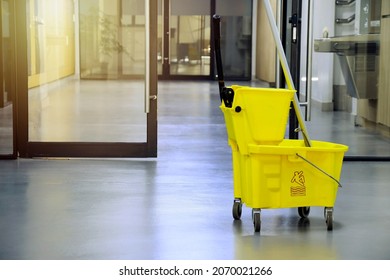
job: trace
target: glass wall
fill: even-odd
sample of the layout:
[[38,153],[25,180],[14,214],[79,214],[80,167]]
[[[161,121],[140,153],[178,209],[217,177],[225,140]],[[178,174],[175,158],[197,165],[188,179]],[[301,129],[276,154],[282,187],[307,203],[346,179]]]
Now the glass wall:
[[96,2],[92,0],[80,0],[80,73],[82,79],[119,79],[124,77],[129,78],[143,78],[145,70],[145,0],[124,0]]
[[164,79],[180,78],[186,76],[191,78],[195,76],[204,76],[206,79],[210,77],[210,55],[211,57],[210,42],[211,31],[210,28],[210,16],[211,4],[210,0],[203,0],[197,1],[197,5],[193,5],[193,1],[189,0],[158,0],[159,8],[159,18],[158,22],[159,26],[158,37],[158,74]]
[[250,80],[251,78],[252,37],[252,0],[234,1],[236,0],[216,0],[216,13],[221,16],[221,50],[224,73],[225,79]]
[[121,60],[121,65],[119,65],[123,75],[139,76],[143,76],[145,71],[145,0],[125,0],[120,2],[120,35],[121,40],[118,46],[117,52]]
[[[143,143],[147,141],[147,115],[145,107],[145,0],[104,0],[100,1],[90,0],[79,0],[75,6],[73,0],[29,0],[27,11],[29,26],[28,50],[29,56],[29,98],[28,102],[29,116],[29,142],[80,142]],[[75,43],[75,30],[79,31],[79,51],[80,69],[76,69]],[[74,74],[80,71],[80,76]],[[132,80],[126,80],[130,76]]]
[[211,68],[213,56],[211,52],[211,17],[215,12],[222,16],[222,32],[221,45],[226,79],[235,80],[249,80],[251,76],[251,63],[252,21],[252,0],[237,1],[231,0],[199,0],[195,6],[193,0],[159,0],[158,60],[159,64],[158,73],[162,79],[204,78],[206,79],[213,78]]
[[13,155],[14,145],[13,121],[14,109],[13,102],[15,94],[15,71],[13,58],[14,56],[14,35],[11,26],[13,26],[12,19],[13,21],[13,3],[7,0],[3,0],[0,2],[1,8],[1,17],[2,23],[1,36],[2,40],[0,46],[0,61],[2,65],[0,72],[0,77],[3,85],[0,91],[0,157]]
[[171,0],[170,35],[170,75],[195,75],[210,76],[210,0],[205,0],[197,1],[197,5],[193,5],[193,1],[189,0]]
[[28,62],[29,88],[40,86],[70,75],[74,75],[75,65],[75,34],[73,12],[73,8],[74,4],[72,0],[49,1],[47,0],[26,0],[26,14],[28,27],[27,31],[28,49]]

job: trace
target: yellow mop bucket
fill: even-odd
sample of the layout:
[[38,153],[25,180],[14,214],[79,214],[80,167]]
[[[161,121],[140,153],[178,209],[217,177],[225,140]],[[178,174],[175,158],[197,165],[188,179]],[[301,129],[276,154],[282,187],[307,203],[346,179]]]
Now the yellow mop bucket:
[[290,107],[296,90],[268,88],[255,88],[239,86],[232,86],[231,88],[234,92],[234,98],[230,107],[227,107],[223,101],[220,107],[224,115],[229,142],[233,141],[237,143],[240,153],[244,154],[248,154],[248,144],[256,145],[265,144],[277,144],[284,139],[287,125]]
[[[220,48],[220,17],[216,15],[213,17],[215,36],[215,48],[221,103],[220,108],[224,115],[228,137],[228,142],[232,150],[234,186],[234,202],[232,212],[234,219],[240,219],[242,211],[242,203],[252,208],[252,218],[255,230],[260,232],[260,212],[262,208],[283,208],[298,207],[298,213],[303,219],[308,217],[311,206],[324,206],[324,215],[328,230],[333,230],[333,206],[336,199],[344,154],[348,149],[346,145],[320,141],[311,141],[308,135],[299,106],[292,79],[278,34],[276,25],[272,19],[273,16],[269,1],[264,1],[285,76],[288,89],[256,88],[240,86],[225,87],[223,78],[222,63]],[[284,139],[291,103],[294,109],[299,125],[298,129],[302,134],[304,140],[296,140]]]
[[348,149],[346,145],[312,140],[312,147],[306,147],[303,140],[291,140],[285,139],[278,145],[248,145],[249,155],[235,153],[233,158],[234,172],[234,181],[235,197],[241,197],[242,203],[252,208],[283,208],[316,206],[333,207],[337,196],[344,154]]
[[248,145],[248,154],[241,154],[233,140],[229,142],[232,148],[234,191],[233,218],[240,219],[243,204],[252,208],[252,215],[255,231],[260,231],[261,220],[260,215],[260,210],[266,208],[286,208],[297,207],[300,216],[305,219],[309,214],[311,206],[323,206],[325,219],[328,231],[333,229],[333,208],[337,195],[338,188],[341,187],[340,178],[344,154],[348,149],[346,145],[312,140],[311,147],[307,147],[303,140],[291,140],[285,139],[277,145]]

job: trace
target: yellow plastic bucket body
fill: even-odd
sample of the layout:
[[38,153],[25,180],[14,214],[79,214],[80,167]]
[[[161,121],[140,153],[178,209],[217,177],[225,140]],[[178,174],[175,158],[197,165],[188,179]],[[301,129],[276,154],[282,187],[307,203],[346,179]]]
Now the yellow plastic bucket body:
[[234,93],[232,108],[227,108],[222,101],[220,108],[224,115],[227,130],[228,138],[237,143],[240,154],[248,154],[248,144],[276,144],[282,141],[285,136],[291,102],[295,93],[295,90],[268,88],[257,88],[238,86],[232,86]]
[[312,147],[306,147],[303,140],[284,140],[277,145],[248,145],[248,154],[242,154],[233,150],[233,164],[234,192],[235,198],[241,198],[243,203],[252,208],[280,208],[314,206],[333,207],[335,202],[339,185],[336,181],[340,179],[344,154],[349,149],[345,145],[319,141],[312,141]]

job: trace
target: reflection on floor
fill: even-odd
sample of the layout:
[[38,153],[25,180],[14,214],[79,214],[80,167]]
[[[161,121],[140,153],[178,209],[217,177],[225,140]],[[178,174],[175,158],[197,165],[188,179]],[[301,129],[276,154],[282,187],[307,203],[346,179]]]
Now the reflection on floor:
[[[312,207],[308,220],[299,219],[296,209],[262,209],[262,226],[260,234],[254,233],[250,209],[244,206],[241,221],[232,221],[233,190],[231,152],[227,142],[226,129],[222,115],[218,108],[219,100],[217,85],[207,82],[161,82],[159,96],[159,154],[157,159],[21,159],[14,161],[0,161],[0,229],[0,259],[245,259],[390,259],[390,191],[389,187],[390,175],[388,162],[344,162],[341,180],[343,187],[339,191],[335,206],[333,231],[327,231],[322,207]],[[350,148],[349,155],[390,155],[390,141],[368,133],[362,128],[355,127],[353,119],[349,114],[341,112],[315,112],[308,128],[311,138],[347,144]]]

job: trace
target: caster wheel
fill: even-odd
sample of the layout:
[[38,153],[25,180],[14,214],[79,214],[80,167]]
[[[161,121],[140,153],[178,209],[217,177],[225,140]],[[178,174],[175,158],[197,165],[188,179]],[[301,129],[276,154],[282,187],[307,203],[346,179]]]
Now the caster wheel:
[[325,220],[327,225],[327,229],[328,231],[332,231],[333,229],[333,208],[325,208],[324,211]]
[[309,215],[310,211],[310,207],[298,207],[298,213],[301,218],[307,218]]
[[242,212],[242,205],[241,201],[235,200],[233,205],[232,214],[234,219],[236,220],[240,220]]
[[254,231],[256,232],[260,232],[261,226],[261,219],[260,214],[259,212],[255,212],[253,213],[253,217]]

